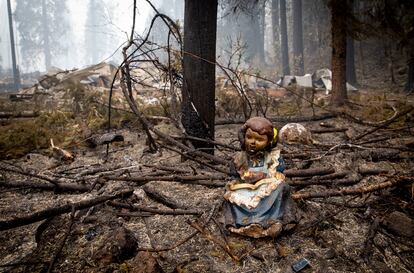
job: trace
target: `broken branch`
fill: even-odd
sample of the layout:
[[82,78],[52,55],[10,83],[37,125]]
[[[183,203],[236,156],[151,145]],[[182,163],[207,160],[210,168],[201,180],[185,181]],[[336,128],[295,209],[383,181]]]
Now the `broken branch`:
[[75,203],[63,205],[47,209],[23,216],[15,217],[12,219],[0,221],[0,230],[6,230],[26,225],[40,221],[50,217],[70,212],[73,206],[75,210],[79,210],[91,207],[104,202],[115,199],[130,196],[133,192],[133,190],[125,190],[111,195],[101,196],[86,200],[80,201]]
[[331,190],[319,192],[309,192],[295,193],[291,195],[294,200],[301,200],[313,198],[329,197],[336,196],[351,195],[358,194],[362,194],[372,192],[391,187],[395,186],[401,183],[407,182],[409,180],[402,178],[392,181],[388,181],[376,184],[376,185],[365,186],[353,188],[344,188],[337,190]]

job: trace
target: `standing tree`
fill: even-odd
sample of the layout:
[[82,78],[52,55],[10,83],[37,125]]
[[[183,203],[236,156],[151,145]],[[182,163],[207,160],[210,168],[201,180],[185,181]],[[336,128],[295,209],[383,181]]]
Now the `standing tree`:
[[293,63],[294,75],[304,75],[304,67],[303,46],[303,42],[302,19],[302,0],[293,0]]
[[272,24],[272,29],[273,45],[275,56],[275,60],[273,61],[277,64],[280,63],[280,48],[281,50],[280,43],[280,33],[279,4],[279,0],[272,0],[271,12]]
[[348,6],[346,1],[340,0],[330,0],[329,4],[331,12],[331,23],[332,45],[332,92],[331,101],[330,101],[333,106],[340,106],[344,105],[347,99],[346,78],[346,40],[347,34],[346,19]]
[[110,21],[110,14],[107,14],[112,10],[105,7],[106,1],[91,0],[89,1],[87,18],[85,31],[86,59],[91,64],[95,64],[101,61],[104,57],[111,45],[112,40],[111,33],[112,33]]
[[346,79],[349,84],[356,86],[357,84],[356,74],[355,67],[355,58],[354,39],[350,36],[348,34],[347,38],[346,51]]
[[281,44],[282,64],[282,70],[284,75],[289,75],[290,73],[289,59],[288,40],[287,30],[286,9],[286,0],[279,0],[280,8],[280,18]]
[[238,3],[230,3],[230,6],[235,5],[233,8],[233,11],[238,12],[238,21],[240,25],[240,30],[242,34],[243,39],[247,47],[246,50],[246,60],[251,63],[254,59],[259,62],[254,65],[256,65],[264,63],[264,5],[265,5],[263,1],[259,0],[260,1],[251,1],[253,2],[242,1]]
[[[184,25],[184,44],[183,77],[182,123],[187,133],[192,136],[204,138],[214,139],[215,99],[215,69],[216,47],[217,0],[207,0],[203,1],[193,0],[185,0]],[[202,142],[193,142],[195,148],[203,148],[208,149],[208,152],[214,153],[213,145]]]
[[20,40],[20,46],[22,57],[21,59],[25,66],[35,66],[43,57],[44,65],[46,70],[50,68],[53,59],[58,53],[63,51],[64,47],[61,39],[68,29],[67,17],[65,16],[67,12],[66,1],[62,0],[16,0],[16,18]]
[[395,42],[398,47],[404,49],[407,57],[407,79],[405,87],[405,91],[410,92],[414,92],[414,11],[414,1],[410,0],[376,0],[371,6],[367,7],[372,23],[377,31],[377,35],[381,37],[385,34],[389,35]]
[[[355,55],[354,42],[354,38],[350,35],[349,31],[347,37],[346,58],[346,81],[353,85],[357,85],[356,73],[355,68]],[[350,4],[351,8],[351,12],[354,14],[355,6],[355,1],[353,0],[348,0]]]

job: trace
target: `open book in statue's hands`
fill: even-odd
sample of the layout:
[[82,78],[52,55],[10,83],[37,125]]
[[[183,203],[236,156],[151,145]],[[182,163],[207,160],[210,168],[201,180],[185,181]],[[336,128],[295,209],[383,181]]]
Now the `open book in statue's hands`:
[[231,190],[246,189],[255,190],[259,187],[264,184],[269,184],[267,183],[275,182],[279,183],[284,181],[285,179],[285,175],[284,177],[283,173],[277,172],[274,177],[266,178],[261,179],[255,183],[245,183],[244,181],[236,180],[231,181],[228,185],[228,189]]

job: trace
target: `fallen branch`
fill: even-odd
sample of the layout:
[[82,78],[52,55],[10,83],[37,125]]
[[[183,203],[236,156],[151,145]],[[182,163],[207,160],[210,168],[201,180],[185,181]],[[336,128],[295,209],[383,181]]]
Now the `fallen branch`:
[[150,168],[157,169],[161,170],[168,171],[175,173],[187,173],[190,171],[188,170],[182,169],[180,168],[167,166],[157,165],[147,164],[143,164],[143,166]]
[[31,111],[25,111],[23,112],[0,112],[0,119],[15,118],[31,118],[38,117],[39,115],[39,113]]
[[299,170],[295,169],[286,170],[283,174],[287,177],[308,177],[313,176],[330,174],[335,172],[335,170],[331,167],[324,167],[320,168],[304,169]]
[[218,174],[214,175],[202,175],[182,176],[178,175],[160,176],[151,176],[133,177],[129,177],[109,176],[105,177],[105,179],[118,181],[129,181],[139,183],[137,184],[142,185],[148,182],[153,181],[165,181],[188,182],[192,182],[198,180],[224,180],[227,178],[223,175],[221,174]]
[[113,201],[109,202],[108,201],[108,205],[115,207],[122,208],[126,208],[135,211],[149,212],[149,213],[165,215],[199,215],[202,213],[201,212],[197,210],[183,209],[162,209],[147,207],[148,206],[136,205],[129,204]]
[[52,179],[49,177],[42,175],[31,173],[30,172],[18,169],[12,168],[5,166],[0,166],[0,170],[16,173],[24,175],[30,177],[38,178],[42,180],[44,180],[51,183],[58,186],[59,182],[54,179]]
[[186,158],[196,162],[204,166],[206,166],[212,169],[225,174],[230,174],[230,170],[228,169],[224,169],[220,167],[216,166],[199,159],[193,155],[189,155],[188,153],[184,152],[181,151],[172,147],[159,143],[160,146],[172,151],[173,151],[181,155]]
[[339,196],[359,194],[363,194],[376,191],[395,186],[401,183],[407,182],[409,180],[402,178],[392,181],[388,181],[376,184],[376,185],[365,186],[353,188],[344,188],[337,190],[330,190],[319,192],[307,192],[295,193],[291,195],[294,200],[301,200],[313,198],[319,198],[326,197]]
[[368,231],[366,240],[365,240],[363,249],[361,253],[361,256],[365,262],[368,262],[372,254],[372,244],[375,236],[379,227],[380,221],[380,219],[379,218],[375,218],[373,222],[370,226]]
[[174,201],[169,199],[165,196],[150,187],[143,187],[143,189],[148,197],[172,209],[176,209],[181,207],[183,206]]
[[382,128],[386,127],[395,121],[399,118],[409,113],[414,110],[414,106],[413,108],[412,106],[407,109],[394,116],[387,121],[383,123],[377,127],[369,130],[355,137],[353,140],[354,141],[358,140],[368,135],[373,133],[373,132],[377,131]]
[[190,226],[191,226],[197,230],[208,240],[219,246],[221,248],[236,262],[239,262],[241,259],[233,253],[229,246],[229,245],[224,242],[221,241],[216,237],[208,230],[200,225],[199,223],[195,222],[189,222]]
[[[325,113],[317,116],[311,116],[307,117],[297,116],[276,117],[267,117],[270,121],[274,122],[278,122],[282,123],[283,122],[287,123],[294,122],[302,122],[315,121],[327,119],[336,117],[338,115],[334,113]],[[219,120],[215,122],[215,125],[239,124],[242,124],[246,121],[243,119],[235,119],[231,120]]]
[[234,151],[239,151],[242,149],[239,147],[237,147],[223,143],[216,141],[195,137],[188,135],[183,136],[185,137],[181,137],[179,136],[173,138],[182,139],[186,139],[199,141],[204,142],[218,146],[224,147]]
[[311,130],[310,129],[311,133],[316,134],[331,133],[336,132],[344,132],[348,130],[348,128],[324,128],[322,129],[315,129]]
[[32,188],[52,191],[59,192],[86,192],[90,190],[90,187],[86,186],[87,185],[82,185],[71,183],[66,183],[50,184],[40,183],[29,181],[23,181],[13,182],[1,181],[0,183],[0,187],[11,188]]
[[130,196],[133,192],[133,190],[125,190],[108,196],[101,196],[86,200],[80,201],[75,203],[63,205],[47,209],[30,214],[25,216],[15,217],[12,219],[0,221],[0,230],[6,230],[30,224],[43,220],[50,217],[55,216],[66,213],[71,212],[73,206],[75,210],[79,210],[91,207],[104,202],[115,199]]
[[52,272],[54,265],[56,262],[62,250],[71,231],[74,223],[75,214],[75,210],[73,206],[72,207],[69,225],[54,255],[49,265],[47,272],[48,273]]
[[368,168],[360,167],[358,170],[358,172],[362,175],[374,175],[385,174],[389,173],[389,170],[378,168]]
[[348,185],[355,184],[361,181],[361,177],[356,176],[354,177],[349,178],[334,180],[321,180],[317,179],[313,180],[291,181],[288,182],[289,185],[294,186],[301,186],[320,185]]

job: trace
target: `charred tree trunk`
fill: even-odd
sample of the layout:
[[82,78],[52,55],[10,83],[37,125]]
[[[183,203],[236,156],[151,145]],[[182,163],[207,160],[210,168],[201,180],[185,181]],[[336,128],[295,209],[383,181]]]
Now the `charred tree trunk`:
[[265,64],[265,20],[265,4],[258,6],[259,10],[260,19],[259,30],[260,30],[259,34],[259,38],[258,40],[260,44],[259,43],[258,54],[259,60],[261,64]]
[[346,17],[346,12],[347,6],[346,1],[338,0],[330,0],[331,18],[332,47],[332,89],[331,104],[334,106],[340,106],[344,105],[347,99],[346,78],[346,46],[347,38]]
[[352,37],[348,36],[346,42],[346,79],[349,84],[356,86],[357,82],[355,68],[355,55],[354,44],[354,40]]
[[[354,39],[350,36],[348,34],[346,44],[346,79],[349,84],[356,86],[357,82],[355,68],[355,58]],[[354,14],[355,5],[355,1],[353,0],[348,0],[351,7],[352,14],[353,12]]]
[[245,16],[241,17],[240,21],[244,40],[247,46],[246,52],[247,60],[251,62],[256,59],[257,61],[262,62],[264,61],[264,43],[263,28],[264,16],[263,17],[264,7],[262,11],[262,6],[258,4],[252,6],[252,8]]
[[281,61],[280,54],[280,48],[281,50],[280,43],[280,33],[279,12],[279,0],[272,0],[271,17],[272,15],[272,30],[273,44],[273,48],[275,55],[275,57],[274,62],[277,67],[280,67],[280,59]]
[[302,19],[302,0],[293,0],[293,63],[294,75],[304,75],[304,69],[303,48],[303,42]]
[[281,43],[282,63],[282,70],[284,75],[289,75],[290,73],[289,59],[288,42],[287,30],[286,11],[286,0],[280,0],[280,17],[281,37]]
[[387,63],[390,75],[390,80],[391,84],[396,84],[394,72],[393,58],[392,53],[392,44],[390,41],[386,40],[385,40],[383,45],[384,47],[384,55],[388,62]]
[[10,44],[12,60],[12,64],[14,83],[14,90],[19,90],[20,88],[20,75],[17,66],[15,48],[14,35],[13,24],[11,6],[10,0],[7,0],[8,19],[9,23],[9,24]]
[[409,53],[408,65],[407,82],[405,87],[405,91],[409,93],[412,93],[414,90],[414,53],[411,49],[410,55]]
[[50,52],[49,33],[48,22],[47,13],[46,0],[42,0],[41,4],[42,12],[42,21],[43,41],[43,47],[45,62],[45,66],[47,72],[51,66],[51,56]]
[[[185,7],[184,30],[184,46],[183,71],[184,81],[183,85],[182,122],[185,129],[188,134],[196,137],[214,139],[215,98],[215,69],[216,45],[217,2],[217,0],[200,1],[194,0],[185,0]],[[214,145],[204,142],[193,141],[193,145],[197,148],[208,149],[209,153],[214,153]]]

